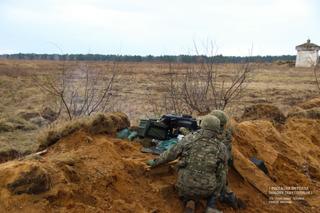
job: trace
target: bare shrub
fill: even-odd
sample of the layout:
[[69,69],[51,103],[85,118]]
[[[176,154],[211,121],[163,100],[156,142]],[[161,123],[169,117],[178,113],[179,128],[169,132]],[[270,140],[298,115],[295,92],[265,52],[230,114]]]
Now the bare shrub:
[[147,99],[151,107],[151,111],[153,115],[159,116],[164,113],[183,114],[191,114],[192,111],[183,98],[181,90],[182,90],[181,83],[182,78],[181,73],[175,70],[174,65],[169,64],[169,71],[165,75],[164,79],[163,88],[164,93],[159,97],[158,97],[150,92],[147,95]]
[[66,113],[67,117],[71,120],[75,117],[86,115],[90,115],[95,112],[107,112],[110,101],[114,94],[113,88],[113,84],[117,75],[118,63],[114,62],[111,66],[106,66],[102,69],[97,70],[90,69],[89,65],[84,63],[72,68],[68,67],[64,61],[57,71],[47,72],[42,75],[33,75],[34,83],[43,91],[54,97],[57,102],[59,114]]
[[199,115],[203,115],[208,113],[214,109],[219,109],[224,110],[229,107],[242,97],[249,82],[250,77],[253,72],[253,64],[246,62],[231,65],[221,64],[216,64],[214,56],[206,56],[198,54],[198,63],[192,64],[177,65],[169,64],[168,71],[165,76],[165,84],[164,86],[165,92],[159,103],[154,103],[155,107],[153,108],[166,113],[185,114],[191,114],[195,113]]

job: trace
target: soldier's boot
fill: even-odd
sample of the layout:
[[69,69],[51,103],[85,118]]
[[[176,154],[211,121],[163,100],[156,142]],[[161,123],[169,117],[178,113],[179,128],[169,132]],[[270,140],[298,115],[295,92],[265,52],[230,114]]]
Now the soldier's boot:
[[224,193],[221,197],[222,198],[221,201],[232,207],[234,209],[242,209],[246,208],[246,206],[244,202],[240,199],[236,197],[236,195],[232,192],[228,192]]
[[186,203],[185,208],[185,209],[184,213],[195,213],[195,205],[196,207],[195,201],[191,200],[190,200]]
[[217,196],[213,195],[209,197],[207,201],[207,205],[205,213],[222,213],[222,211],[219,211],[216,207],[216,197]]

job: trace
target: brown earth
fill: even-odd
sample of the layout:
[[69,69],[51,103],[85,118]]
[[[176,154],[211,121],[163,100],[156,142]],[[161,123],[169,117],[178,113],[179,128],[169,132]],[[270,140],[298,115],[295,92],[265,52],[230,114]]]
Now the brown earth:
[[[151,157],[139,152],[139,145],[116,139],[103,135],[91,136],[84,132],[80,131],[62,140],[51,147],[45,156],[21,161],[12,161],[1,165],[0,180],[0,207],[7,212],[44,212],[52,211],[67,212],[158,212],[182,212],[182,207],[173,189],[174,177],[171,173],[162,176],[152,175],[145,166],[144,161]],[[33,170],[38,171],[32,180],[21,183],[18,187],[14,187],[15,183],[28,178],[28,173]],[[43,189],[37,191],[37,186],[45,183],[51,186],[49,190]],[[48,180],[39,182],[44,175],[48,176]]]
[[[320,134],[320,121],[311,119],[293,119],[288,120],[280,130],[275,129],[271,122],[263,120],[252,121],[248,121],[237,124],[234,136],[234,146],[235,166],[240,173],[256,188],[265,195],[268,195],[269,187],[274,186],[295,186],[308,187],[313,194],[312,196],[306,196],[303,202],[288,206],[278,205],[266,205],[269,212],[285,212],[289,211],[298,212],[319,212],[320,208],[319,194],[320,190],[319,185],[320,178],[319,174],[320,158],[320,142],[319,138]],[[249,160],[252,156],[264,160],[270,175],[266,175],[262,172],[257,170]]]
[[[84,130],[80,130],[67,136],[48,148],[47,154],[42,155],[31,155],[19,160],[11,161],[0,165],[0,208],[6,212],[182,212],[183,208],[174,190],[174,185],[176,173],[172,165],[149,170],[144,162],[154,156],[140,153],[140,144],[116,139],[111,135],[93,135]],[[247,208],[238,212],[320,212],[320,207],[320,168],[320,120],[289,118],[281,128],[276,129],[270,121],[264,120],[245,121],[234,125],[234,163],[235,169],[231,169],[229,176],[230,188],[247,204]],[[295,201],[291,204],[268,204],[269,188],[276,186],[293,186],[308,187],[313,194],[305,197],[304,201]],[[252,156],[264,160],[269,172],[268,176],[260,170],[249,160]],[[219,204],[219,208],[226,212],[235,212],[224,204]],[[204,202],[199,207],[198,213],[204,209]]]

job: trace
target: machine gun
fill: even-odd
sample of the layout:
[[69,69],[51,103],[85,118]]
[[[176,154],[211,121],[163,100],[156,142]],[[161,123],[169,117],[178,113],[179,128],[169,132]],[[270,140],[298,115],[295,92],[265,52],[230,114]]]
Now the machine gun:
[[189,115],[185,115],[179,116],[181,115],[166,114],[168,115],[163,115],[160,119],[161,122],[165,124],[169,127],[170,135],[175,137],[179,134],[178,133],[179,128],[183,127],[188,129],[189,130],[194,131],[198,129],[200,127],[198,127],[196,119],[192,118],[193,117]]
[[172,138],[177,137],[179,133],[179,128],[182,127],[189,129],[190,131],[194,131],[198,129],[200,127],[198,127],[196,119],[189,115],[180,115],[166,114],[168,115],[164,115],[159,119],[140,120],[140,122],[138,132],[138,136],[152,138],[160,140],[166,140]]

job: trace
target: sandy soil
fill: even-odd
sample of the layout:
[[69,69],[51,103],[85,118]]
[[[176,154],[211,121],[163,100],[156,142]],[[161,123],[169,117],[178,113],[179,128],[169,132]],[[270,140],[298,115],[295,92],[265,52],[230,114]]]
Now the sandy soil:
[[[116,139],[111,135],[90,135],[84,129],[61,140],[49,148],[47,153],[42,156],[29,156],[22,160],[0,164],[0,207],[7,212],[131,212],[183,212],[183,208],[174,189],[176,173],[173,165],[159,167],[153,170],[148,169],[144,162],[154,156],[141,153],[139,144],[132,142]],[[236,212],[320,212],[320,175],[319,171],[320,161],[320,121],[315,119],[295,118],[290,118],[282,125],[275,126],[270,121],[264,120],[245,121],[233,124],[235,130],[233,144],[234,168],[230,170],[229,177],[230,188],[247,204],[247,208]],[[270,192],[270,187],[279,187],[307,187],[312,194],[300,196],[305,200],[294,201],[290,204],[270,204],[270,197],[274,197]],[[268,176],[260,170],[249,159],[253,157],[264,160],[269,172]],[[226,212],[234,212],[234,210],[224,204],[219,204],[219,208]],[[202,212],[204,208],[204,202],[198,208],[198,212]],[[285,197],[296,197],[289,195]]]

